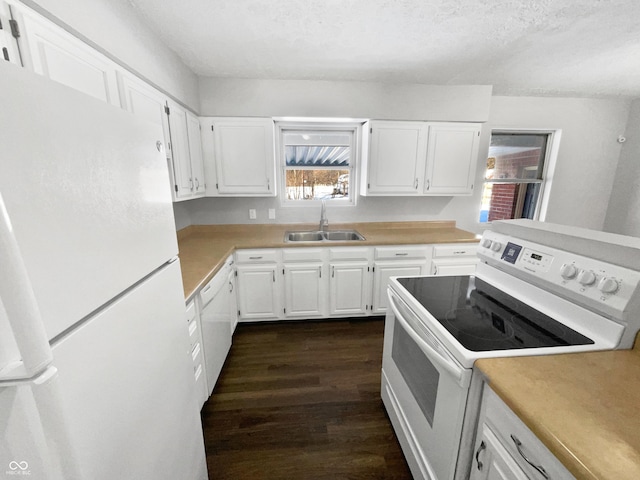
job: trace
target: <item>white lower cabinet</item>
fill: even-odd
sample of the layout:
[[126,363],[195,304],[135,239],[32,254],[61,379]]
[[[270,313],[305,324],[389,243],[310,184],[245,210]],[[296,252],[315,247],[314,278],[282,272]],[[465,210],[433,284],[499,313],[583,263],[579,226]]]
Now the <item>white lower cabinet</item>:
[[477,243],[463,243],[461,244],[453,244],[435,245],[433,248],[433,258],[430,269],[429,274],[434,275],[471,275],[475,273],[476,267],[478,260],[476,255],[477,247]]
[[190,301],[186,306],[186,318],[190,341],[190,354],[193,364],[194,378],[196,385],[197,398],[200,409],[209,397],[207,387],[205,365],[203,351],[203,344],[201,330],[201,322],[199,310],[195,301]]
[[360,316],[385,313],[387,305],[386,289],[390,277],[401,276],[427,275],[436,271],[439,275],[454,269],[457,275],[474,273],[476,263],[475,244],[437,245],[440,264],[435,269],[436,259],[432,260],[432,245],[326,247],[314,246],[276,249],[237,250],[236,254],[238,315],[241,321]]
[[327,292],[327,276],[325,269],[323,248],[309,248],[307,249],[283,249],[282,254],[283,266],[282,271],[284,282],[284,307],[283,311],[285,318],[300,317],[305,318],[326,316],[327,312],[326,304]]
[[363,315],[368,313],[371,296],[371,283],[370,279],[371,265],[371,248],[339,247],[329,249],[329,296],[330,304],[329,313],[333,316],[340,316]]
[[373,294],[371,310],[376,314],[385,314],[387,307],[387,286],[390,277],[399,276],[408,276],[423,275],[427,274],[428,266],[428,262],[431,257],[431,246],[421,245],[423,246],[403,246],[375,247],[374,252],[373,281]]
[[575,480],[575,478],[493,391],[485,383],[475,446],[469,480]]
[[221,371],[232,343],[233,316],[231,310],[234,293],[229,282],[232,260],[227,260],[226,264],[199,293],[198,300],[200,307],[200,316],[202,328],[202,342],[204,350],[204,354],[207,385],[207,398],[211,395]]
[[279,271],[279,252],[274,249],[269,250],[244,250],[236,252],[237,274],[238,307],[240,320],[271,320],[280,318],[282,313],[281,300],[281,285]]

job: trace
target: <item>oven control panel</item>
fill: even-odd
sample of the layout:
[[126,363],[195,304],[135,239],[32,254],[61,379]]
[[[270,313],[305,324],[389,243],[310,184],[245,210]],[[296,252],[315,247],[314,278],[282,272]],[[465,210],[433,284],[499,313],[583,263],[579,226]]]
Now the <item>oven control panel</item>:
[[588,307],[594,308],[610,317],[624,321],[629,302],[640,303],[640,272],[579,255],[566,251],[507,236],[496,232],[487,231],[483,236],[477,254],[484,263],[526,280],[551,292],[571,299]]

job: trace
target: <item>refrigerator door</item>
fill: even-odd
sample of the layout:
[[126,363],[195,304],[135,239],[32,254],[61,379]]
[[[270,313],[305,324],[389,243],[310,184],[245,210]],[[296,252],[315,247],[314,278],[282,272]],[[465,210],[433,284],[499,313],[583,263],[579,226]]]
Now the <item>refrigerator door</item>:
[[42,316],[48,338],[52,339],[175,256],[178,252],[166,159],[162,152],[163,134],[160,126],[145,122],[124,111],[5,62],[0,62],[0,141],[2,157],[0,188]]
[[[0,453],[11,456],[0,458],[1,469],[16,461],[16,468],[27,464],[33,479],[46,478],[47,467],[65,466],[65,458],[47,448],[45,439],[58,439],[58,429],[64,427],[68,432],[82,479],[103,480],[149,479],[158,480],[203,480],[207,478],[203,438],[190,359],[188,334],[184,324],[184,309],[179,262],[175,261],[150,276],[53,344],[54,363],[59,373],[56,380],[60,408],[55,413],[41,407],[34,392],[25,391],[25,387],[0,387],[0,424],[12,426],[5,432]],[[65,426],[51,424],[50,416],[65,418]],[[43,465],[42,451],[49,460]],[[39,448],[28,451],[29,445]]]

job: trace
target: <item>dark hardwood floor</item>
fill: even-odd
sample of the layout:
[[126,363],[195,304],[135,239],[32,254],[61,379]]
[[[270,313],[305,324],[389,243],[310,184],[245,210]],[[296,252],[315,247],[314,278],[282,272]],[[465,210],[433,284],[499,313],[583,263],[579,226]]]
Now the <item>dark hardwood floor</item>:
[[380,380],[384,318],[377,318],[361,319],[245,324],[238,324],[233,345],[213,394],[202,410],[209,479],[412,479],[380,398]]

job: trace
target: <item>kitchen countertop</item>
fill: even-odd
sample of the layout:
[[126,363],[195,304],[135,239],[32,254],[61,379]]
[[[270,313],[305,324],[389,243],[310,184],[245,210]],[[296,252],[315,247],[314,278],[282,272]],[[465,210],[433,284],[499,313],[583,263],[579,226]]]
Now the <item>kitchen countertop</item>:
[[431,222],[390,222],[335,224],[330,225],[329,230],[355,229],[365,237],[365,241],[339,242],[284,243],[285,231],[298,230],[317,230],[318,224],[201,225],[191,226],[178,231],[179,256],[181,263],[185,298],[189,300],[198,289],[211,279],[224,263],[227,257],[237,249],[254,248],[289,248],[349,246],[456,243],[477,243],[478,239],[474,233],[456,228],[454,221],[435,221]]
[[475,364],[488,379],[489,385],[499,396],[576,478],[594,480],[640,480],[640,333],[632,350],[625,350],[542,356],[481,359]]

